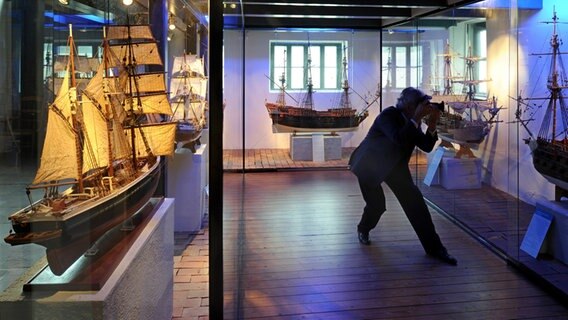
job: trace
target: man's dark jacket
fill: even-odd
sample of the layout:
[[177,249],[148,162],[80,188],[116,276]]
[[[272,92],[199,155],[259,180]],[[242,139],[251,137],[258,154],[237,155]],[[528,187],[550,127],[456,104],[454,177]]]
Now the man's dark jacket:
[[352,154],[349,161],[350,169],[358,178],[360,182],[371,185],[375,184],[378,185],[383,182],[394,167],[399,164],[403,163],[407,166],[415,146],[426,152],[430,152],[433,148],[437,140],[437,133],[425,133],[404,115],[401,110],[395,107],[389,107],[382,111],[375,120],[365,138]]

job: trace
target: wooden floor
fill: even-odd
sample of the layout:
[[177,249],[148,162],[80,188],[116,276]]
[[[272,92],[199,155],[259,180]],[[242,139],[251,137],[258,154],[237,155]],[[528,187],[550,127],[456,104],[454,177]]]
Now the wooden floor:
[[354,176],[346,170],[322,170],[240,174],[232,173],[224,174],[224,259],[225,319],[568,319],[568,310],[557,300],[510,267],[501,259],[440,214],[433,212],[433,219],[442,240],[448,249],[459,261],[458,267],[446,265],[425,255],[411,227],[392,194],[387,192],[387,211],[376,228],[371,234],[372,246],[363,246],[358,243],[355,230],[364,206]]

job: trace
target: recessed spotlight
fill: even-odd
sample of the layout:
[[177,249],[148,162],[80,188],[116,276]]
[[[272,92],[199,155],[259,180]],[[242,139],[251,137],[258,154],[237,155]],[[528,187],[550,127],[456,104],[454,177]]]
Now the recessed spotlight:
[[122,1],[124,5],[128,6],[132,4],[133,2],[133,0],[124,0]]

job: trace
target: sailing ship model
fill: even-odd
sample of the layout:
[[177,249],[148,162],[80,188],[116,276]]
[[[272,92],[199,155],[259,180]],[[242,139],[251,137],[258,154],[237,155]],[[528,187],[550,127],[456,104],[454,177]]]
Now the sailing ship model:
[[[13,246],[34,243],[46,247],[47,261],[52,272],[59,276],[108,230],[126,221],[148,202],[155,191],[160,177],[160,157],[173,154],[176,122],[156,122],[160,114],[171,115],[171,108],[166,95],[164,72],[146,72],[146,65],[163,66],[155,40],[148,25],[106,26],[103,44],[103,60],[96,73],[81,95],[77,94],[74,63],[74,45],[71,30],[68,40],[71,54],[62,85],[48,111],[48,123],[39,167],[34,180],[27,188],[30,205],[8,216],[13,228],[4,240]],[[34,202],[30,195],[33,189],[44,189],[44,194],[42,198]]]
[[[528,98],[519,97],[515,99],[518,103],[518,108],[516,114],[517,119],[529,133],[529,138],[525,139],[531,150],[534,168],[546,179],[557,187],[557,194],[566,194],[568,187],[568,118],[568,112],[565,97],[564,89],[568,88],[568,79],[562,62],[560,48],[561,41],[558,36],[557,31],[558,18],[554,10],[552,21],[547,23],[553,24],[553,33],[550,42],[551,52],[537,55],[550,57],[550,70],[547,79],[547,86],[548,94],[546,98],[540,98],[536,97]],[[545,113],[536,139],[526,124],[535,119],[521,119],[523,112],[520,106],[526,106],[525,113],[535,105],[527,103],[531,100],[543,101],[542,106],[546,105]]]
[[[449,107],[448,111],[442,113],[437,128],[440,133],[440,137],[450,142],[454,142],[462,145],[469,144],[476,144],[481,143],[489,132],[493,123],[500,122],[495,119],[501,108],[497,106],[497,102],[495,96],[489,99],[483,100],[476,99],[477,85],[488,80],[477,80],[474,76],[475,65],[481,58],[473,56],[470,46],[468,56],[464,57],[466,65],[466,72],[463,80],[456,80],[451,74],[451,54],[447,48],[444,54],[444,91],[442,95],[437,96],[433,96],[433,101],[441,100]],[[453,83],[462,83],[464,86],[462,95],[455,95],[453,92]]]
[[206,78],[203,58],[198,58],[197,55],[189,55],[185,53],[181,56],[174,57],[170,87],[170,99],[173,110],[173,114],[171,120],[177,122],[176,141],[178,148],[188,148],[195,153],[195,145],[200,145],[200,139],[202,131],[206,124],[207,100],[206,101],[207,85],[208,78]]
[[378,100],[379,95],[375,95],[374,99],[360,112],[351,107],[349,95],[350,87],[347,78],[346,68],[347,64],[345,56],[343,59],[343,77],[342,92],[339,106],[325,110],[318,110],[314,109],[313,100],[313,85],[311,75],[311,57],[307,61],[307,74],[308,82],[307,86],[308,90],[304,97],[300,106],[291,106],[286,104],[285,97],[287,94],[285,90],[285,78],[284,72],[280,78],[280,92],[276,102],[265,102],[266,108],[272,121],[273,132],[277,133],[316,132],[345,132],[357,130],[359,124],[368,117],[368,107]]

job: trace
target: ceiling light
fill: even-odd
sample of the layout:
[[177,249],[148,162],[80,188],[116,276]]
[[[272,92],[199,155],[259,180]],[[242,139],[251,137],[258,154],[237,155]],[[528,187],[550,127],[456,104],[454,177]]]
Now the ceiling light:
[[68,5],[69,3],[69,1],[67,0],[59,0],[60,3],[64,5]]
[[133,2],[133,0],[122,0],[123,4],[127,6],[131,5]]
[[176,26],[175,25],[175,18],[173,14],[170,14],[169,18],[168,19],[168,24],[169,30],[175,30]]

